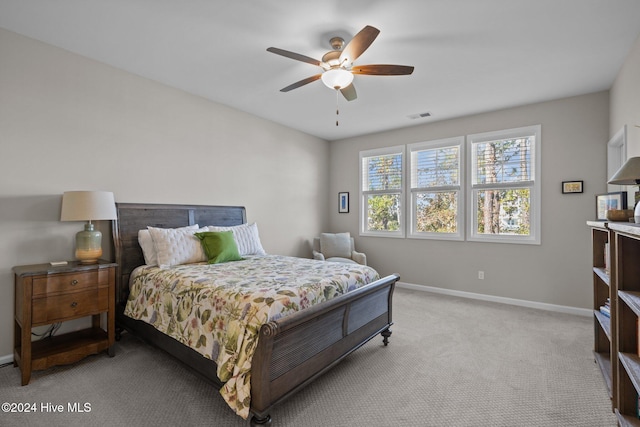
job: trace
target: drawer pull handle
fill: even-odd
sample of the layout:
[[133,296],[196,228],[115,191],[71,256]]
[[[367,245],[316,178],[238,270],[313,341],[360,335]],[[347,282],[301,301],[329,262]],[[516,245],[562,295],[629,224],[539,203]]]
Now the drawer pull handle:
[[74,286],[78,284],[78,280],[75,279],[71,281],[71,285]]
[[73,308],[75,308],[78,304],[77,302],[73,302],[70,306]]

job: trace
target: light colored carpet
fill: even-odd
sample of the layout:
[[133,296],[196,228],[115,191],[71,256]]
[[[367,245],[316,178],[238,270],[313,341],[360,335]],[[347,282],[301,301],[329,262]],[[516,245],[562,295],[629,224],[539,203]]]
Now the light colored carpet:
[[[394,326],[389,346],[384,348],[378,336],[301,392],[272,411],[273,427],[354,426],[460,426],[603,427],[616,425],[604,383],[593,357],[593,322],[589,318],[401,289],[396,289],[394,301]],[[8,366],[0,369],[0,397],[1,402],[36,403],[37,413],[0,413],[0,425],[5,426],[246,426],[250,423],[234,415],[212,386],[171,357],[148,346],[127,333],[116,345],[116,356],[112,359],[103,354],[90,357],[76,364],[35,372],[29,385],[21,388],[18,368]],[[68,404],[90,403],[90,412],[69,413]],[[63,413],[42,412],[42,404],[64,405]]]

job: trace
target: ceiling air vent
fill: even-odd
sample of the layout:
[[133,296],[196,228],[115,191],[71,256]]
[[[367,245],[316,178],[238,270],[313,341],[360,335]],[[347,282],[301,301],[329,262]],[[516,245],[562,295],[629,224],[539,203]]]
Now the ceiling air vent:
[[407,116],[410,119],[415,119],[426,118],[431,116],[431,113],[429,112],[426,112],[422,113],[414,114]]

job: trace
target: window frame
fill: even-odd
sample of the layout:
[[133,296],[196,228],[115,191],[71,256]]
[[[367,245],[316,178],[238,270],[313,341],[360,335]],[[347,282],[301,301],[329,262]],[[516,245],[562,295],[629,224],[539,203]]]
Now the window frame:
[[[407,238],[422,239],[450,240],[465,241],[465,178],[467,173],[465,163],[465,137],[462,136],[448,138],[414,143],[407,145],[407,167],[408,175],[406,180],[408,189],[407,195],[408,199],[407,206],[408,219],[407,224],[409,229]],[[426,187],[418,187],[414,185],[414,158],[413,154],[416,152],[458,146],[458,185],[453,185]],[[457,192],[457,210],[456,233],[430,232],[425,232],[417,231],[416,227],[417,215],[417,207],[416,198],[419,193],[430,192],[439,192],[437,191]]]
[[[366,236],[400,238],[404,238],[406,229],[405,224],[405,215],[406,174],[405,145],[399,145],[397,146],[380,148],[360,151],[359,156],[359,180],[360,230],[360,236]],[[398,153],[401,157],[401,184],[399,190],[364,190],[364,180],[365,176],[364,163],[367,158],[386,155],[394,155]],[[400,204],[398,216],[399,226],[398,230],[393,231],[373,230],[367,230],[368,218],[367,197],[372,194],[399,194],[399,202]]]
[[[467,155],[468,159],[467,194],[467,241],[526,244],[541,245],[541,125],[533,125],[518,128],[467,135]],[[476,162],[474,155],[474,147],[479,143],[499,140],[514,139],[524,137],[534,137],[531,146],[531,177],[529,181],[513,183],[475,184]],[[512,189],[515,188],[530,188],[530,234],[525,236],[521,235],[491,234],[481,234],[477,232],[477,211],[478,191],[489,189]]]

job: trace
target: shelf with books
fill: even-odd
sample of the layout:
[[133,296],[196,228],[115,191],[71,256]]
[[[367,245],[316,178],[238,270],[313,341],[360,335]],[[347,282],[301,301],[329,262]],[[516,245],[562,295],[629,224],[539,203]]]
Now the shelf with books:
[[612,408],[615,408],[615,393],[617,389],[617,380],[615,372],[617,350],[615,348],[615,298],[611,298],[614,293],[612,283],[612,268],[611,257],[613,252],[610,244],[611,240],[610,231],[606,222],[587,222],[591,229],[593,282],[594,343],[594,357],[602,373],[609,395],[612,400]]
[[640,225],[625,223],[612,223],[608,226],[613,234],[613,240],[615,248],[614,268],[615,272],[615,287],[617,295],[617,310],[615,318],[615,327],[617,334],[614,338],[618,349],[617,364],[618,379],[617,398],[617,409],[616,413],[620,425],[631,426],[640,426],[639,398],[640,386],[640,340],[639,336],[640,302]]
[[601,312],[597,310],[594,310],[594,314],[604,334],[606,335],[607,341],[611,342],[611,337],[610,333],[611,327],[610,316],[607,316]]

